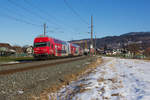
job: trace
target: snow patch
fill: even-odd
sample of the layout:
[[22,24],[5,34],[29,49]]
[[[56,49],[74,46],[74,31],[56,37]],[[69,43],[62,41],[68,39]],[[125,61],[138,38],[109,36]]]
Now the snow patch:
[[[108,57],[103,57],[105,63],[104,64],[99,66],[91,73],[82,77],[76,81],[73,81],[73,82],[56,93],[53,93],[53,97],[58,98],[55,100],[150,100],[150,73],[149,75],[150,69],[150,62],[139,60],[124,59]],[[52,94],[48,94],[50,100],[52,98]]]

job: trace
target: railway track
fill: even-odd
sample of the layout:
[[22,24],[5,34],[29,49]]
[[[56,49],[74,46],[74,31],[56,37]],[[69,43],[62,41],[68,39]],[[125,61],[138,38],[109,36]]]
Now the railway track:
[[[74,57],[56,57],[58,58],[53,58],[46,60],[34,60],[36,59],[30,60],[23,60],[19,61],[16,63],[10,63],[4,64],[0,64],[0,67],[6,66],[10,66],[24,64],[36,62],[49,61],[57,60],[71,58],[76,58]],[[78,57],[77,55],[76,57]]]
[[16,65],[28,63],[31,63],[36,60],[31,60],[29,61],[20,62],[14,63],[10,63],[4,64],[0,64],[0,67],[7,66]]
[[[54,62],[52,61],[48,63],[46,63],[35,65],[30,65],[25,67],[17,68],[6,69],[0,70],[0,75],[6,75],[15,73],[20,72],[31,70],[36,69],[47,67],[55,66],[55,65],[67,63],[74,61],[81,60],[86,58],[86,56],[81,56],[83,57],[68,58],[61,60],[59,60]],[[14,64],[12,65],[25,64],[25,63],[24,61],[24,63],[20,63]],[[2,65],[5,66],[7,65]],[[42,62],[41,60],[40,62]],[[31,61],[30,63],[32,63]]]

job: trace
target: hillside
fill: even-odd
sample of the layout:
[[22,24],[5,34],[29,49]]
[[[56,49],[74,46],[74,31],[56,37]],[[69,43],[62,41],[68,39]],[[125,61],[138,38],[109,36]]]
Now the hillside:
[[[134,44],[140,44],[141,48],[144,49],[148,47],[150,47],[150,32],[129,32],[131,33],[127,33],[119,36],[109,36],[101,38],[97,38],[96,40],[96,44],[97,48],[104,48],[106,46],[109,48],[115,48],[113,49],[118,48],[120,48],[127,45]],[[90,43],[90,39],[84,39],[82,40],[78,40],[72,41],[70,42],[76,43],[82,46],[83,48],[85,44],[85,40],[87,41],[88,47]]]

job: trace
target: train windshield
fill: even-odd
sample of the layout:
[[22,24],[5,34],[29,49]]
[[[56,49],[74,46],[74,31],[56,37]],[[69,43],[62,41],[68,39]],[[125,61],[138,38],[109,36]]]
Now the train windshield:
[[34,43],[34,47],[41,47],[50,46],[50,42],[40,42],[38,43]]

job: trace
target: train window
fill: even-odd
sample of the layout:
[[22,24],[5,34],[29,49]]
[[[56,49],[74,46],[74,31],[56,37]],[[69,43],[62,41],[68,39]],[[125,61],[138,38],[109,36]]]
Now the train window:
[[40,42],[38,43],[34,43],[34,47],[42,47],[49,46],[51,44],[48,42]]
[[47,42],[47,46],[51,47],[50,46],[50,42]]
[[53,44],[51,44],[51,48],[53,48]]
[[60,40],[54,39],[54,42],[60,44],[62,44],[62,41]]

